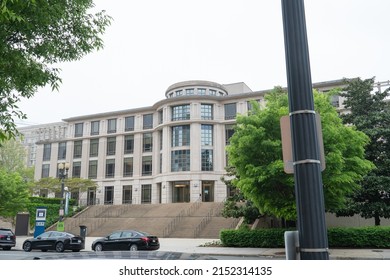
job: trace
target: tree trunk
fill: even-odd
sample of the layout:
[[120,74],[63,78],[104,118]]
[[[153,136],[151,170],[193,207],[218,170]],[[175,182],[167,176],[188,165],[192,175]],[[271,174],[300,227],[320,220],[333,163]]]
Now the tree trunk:
[[380,226],[380,217],[378,213],[375,213],[374,217],[375,219],[375,226]]

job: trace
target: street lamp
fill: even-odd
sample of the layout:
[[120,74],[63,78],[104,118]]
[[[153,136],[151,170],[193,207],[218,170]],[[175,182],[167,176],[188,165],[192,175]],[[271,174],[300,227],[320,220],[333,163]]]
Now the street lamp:
[[65,190],[64,183],[64,179],[67,177],[69,168],[70,168],[70,164],[68,163],[60,163],[58,164],[59,174],[59,178],[61,181],[61,202],[59,214],[59,222],[61,222],[63,221],[64,211],[64,188]]

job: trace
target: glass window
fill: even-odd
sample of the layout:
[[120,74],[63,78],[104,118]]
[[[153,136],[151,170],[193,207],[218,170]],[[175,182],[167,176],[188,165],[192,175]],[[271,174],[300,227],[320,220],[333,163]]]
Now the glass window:
[[197,90],[197,94],[200,95],[205,95],[206,93],[206,89],[204,88],[198,88]]
[[187,105],[183,105],[175,106],[172,107],[172,121],[183,120],[189,120],[190,118],[190,106],[188,103]]
[[89,161],[88,178],[91,179],[96,179],[97,177],[97,173],[98,161],[96,160],[91,160]]
[[163,131],[161,130],[158,131],[159,139],[159,149],[162,150],[163,148]]
[[208,125],[202,124],[201,127],[201,145],[204,146],[212,146],[213,144],[213,125]]
[[141,185],[141,203],[143,204],[147,204],[151,203],[152,187],[152,185],[151,184]]
[[332,106],[337,108],[340,107],[340,96],[338,95],[332,95],[331,98],[331,102]]
[[225,120],[232,119],[234,119],[236,116],[236,103],[229,103],[231,104],[226,104],[224,105],[225,113]]
[[132,186],[130,185],[125,185],[123,186],[122,195],[122,204],[132,204]]
[[58,148],[58,158],[59,160],[67,158],[66,157],[66,142],[60,142]]
[[104,203],[105,205],[109,205],[113,204],[114,192],[114,187],[112,186],[107,186],[105,187],[104,198]]
[[107,140],[107,155],[115,155],[116,147],[116,137],[108,137]]
[[51,144],[44,144],[43,151],[43,161],[47,161],[50,160],[51,156]]
[[75,132],[74,137],[82,137],[83,135],[83,123],[76,123],[75,126]]
[[92,121],[91,124],[91,135],[99,135],[99,133],[100,121]]
[[211,104],[201,104],[201,119],[204,120],[213,120],[213,105]]
[[134,150],[134,135],[126,135],[124,139],[124,154],[132,154]]
[[207,149],[202,149],[201,156],[201,160],[202,164],[201,169],[203,171],[213,171],[213,150]]
[[125,177],[132,177],[133,175],[133,158],[131,157],[127,158],[124,158],[123,175]]
[[134,116],[128,116],[130,117],[126,117],[125,120],[125,131],[134,131]]
[[73,162],[72,167],[72,177],[75,178],[80,178],[81,176],[81,162]]
[[143,136],[143,152],[151,152],[152,150],[152,144],[153,140],[152,133],[144,133]]
[[171,152],[171,170],[172,172],[185,171],[190,171],[190,150],[176,150]]
[[148,129],[153,128],[153,114],[145,114],[147,115],[143,115],[143,129]]
[[185,146],[189,146],[190,144],[190,125],[185,125],[181,126],[176,126],[172,127],[172,147]]
[[230,142],[229,140],[234,133],[234,125],[225,125],[225,142],[227,146]]
[[92,157],[96,157],[98,156],[99,148],[99,140],[98,138],[96,139],[91,139],[90,142],[90,151],[89,156]]
[[74,141],[74,149],[73,158],[81,158],[82,156],[82,140],[77,140],[79,141]]
[[158,113],[158,124],[162,124],[163,122],[163,110],[159,110]]
[[193,95],[194,93],[194,89],[192,88],[188,89],[185,90],[187,96],[188,95]]
[[108,178],[113,178],[115,175],[115,159],[107,159],[106,162],[106,170],[105,177]]
[[115,133],[117,129],[117,119],[110,119],[108,120],[107,133]]
[[42,167],[42,172],[41,176],[42,178],[46,178],[49,177],[50,168],[50,164],[43,164]]
[[209,95],[214,96],[216,96],[216,90],[214,90],[210,89],[209,91]]
[[176,96],[180,96],[183,95],[183,91],[182,90],[178,90],[175,92]]
[[152,175],[152,156],[143,156],[142,159],[142,176],[147,176]]

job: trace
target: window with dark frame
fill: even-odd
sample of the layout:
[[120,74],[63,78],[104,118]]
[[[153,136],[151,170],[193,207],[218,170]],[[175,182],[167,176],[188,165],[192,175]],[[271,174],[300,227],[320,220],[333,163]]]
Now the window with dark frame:
[[128,116],[130,117],[125,117],[125,131],[134,131],[134,116]]
[[108,122],[107,129],[107,133],[116,133],[117,129],[117,119],[108,119],[107,124]]
[[99,135],[100,121],[92,121],[91,124],[91,135]]
[[143,115],[143,129],[149,129],[153,128],[153,114],[147,114]]
[[74,149],[73,158],[81,158],[82,156],[82,140],[77,140],[79,141],[74,141],[74,145],[73,143]]
[[123,171],[123,176],[126,177],[132,177],[133,175],[133,158],[131,157],[127,157],[129,158],[124,158]]
[[76,123],[75,126],[75,130],[74,137],[82,137],[83,135],[83,123]]
[[58,145],[58,158],[59,160],[66,159],[66,142],[60,142]]
[[81,162],[73,162],[72,167],[72,178],[80,178],[81,176]]
[[106,162],[106,167],[105,178],[114,178],[115,176],[115,159],[107,159]]
[[115,155],[116,149],[116,138],[115,136],[113,137],[107,137],[107,151],[106,155]]
[[134,150],[134,135],[126,135],[124,138],[124,154],[132,154]]
[[236,103],[229,103],[224,105],[225,115],[225,120],[234,119],[236,118],[236,112],[237,114],[236,107]]
[[91,179],[96,179],[97,177],[97,173],[98,161],[96,160],[90,160],[89,163],[88,174],[88,178]]
[[143,156],[142,159],[142,176],[148,176],[152,175],[152,156]]
[[45,144],[44,143],[43,152],[43,161],[49,161],[51,158],[51,144],[49,143]]
[[89,156],[92,157],[96,157],[98,156],[99,148],[99,139],[97,138],[93,139],[91,139],[90,142],[90,151]]

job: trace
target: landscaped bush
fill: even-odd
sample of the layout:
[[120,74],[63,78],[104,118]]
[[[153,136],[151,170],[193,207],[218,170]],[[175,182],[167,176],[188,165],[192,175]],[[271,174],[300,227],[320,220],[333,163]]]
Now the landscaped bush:
[[[366,227],[362,228],[328,228],[328,242],[330,248],[390,248],[390,227]],[[220,238],[223,245],[229,247],[247,247],[270,248],[280,248],[285,247],[284,240],[284,232],[294,230],[296,229],[275,228],[271,229],[261,229],[251,230],[247,229],[233,230],[222,230],[220,233]]]

